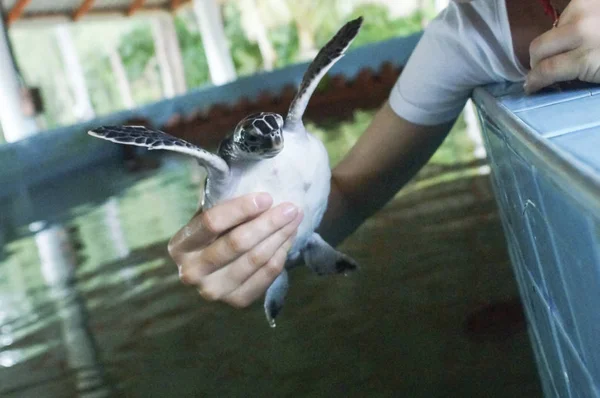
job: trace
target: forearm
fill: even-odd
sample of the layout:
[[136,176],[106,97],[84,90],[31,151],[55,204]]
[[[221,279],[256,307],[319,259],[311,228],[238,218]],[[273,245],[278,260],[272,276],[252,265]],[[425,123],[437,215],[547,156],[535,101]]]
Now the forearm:
[[453,123],[435,126],[417,126],[398,117],[386,103],[377,113],[369,127],[350,152],[332,172],[331,189],[329,205],[319,230],[324,239],[334,245],[338,244],[353,232],[369,217],[384,206],[426,163],[444,140]]
[[341,191],[334,175],[332,175],[331,184],[331,191],[329,197],[328,206],[318,231],[323,238],[332,245],[335,246],[342,242],[348,236],[363,222],[365,218],[359,216],[359,212],[346,195]]

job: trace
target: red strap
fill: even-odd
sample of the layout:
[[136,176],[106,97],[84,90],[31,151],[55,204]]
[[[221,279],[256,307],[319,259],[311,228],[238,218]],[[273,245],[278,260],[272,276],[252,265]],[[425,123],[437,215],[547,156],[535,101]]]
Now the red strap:
[[556,24],[560,16],[556,9],[552,5],[550,1],[551,0],[540,0],[541,3],[544,8],[545,13],[553,18],[555,23]]

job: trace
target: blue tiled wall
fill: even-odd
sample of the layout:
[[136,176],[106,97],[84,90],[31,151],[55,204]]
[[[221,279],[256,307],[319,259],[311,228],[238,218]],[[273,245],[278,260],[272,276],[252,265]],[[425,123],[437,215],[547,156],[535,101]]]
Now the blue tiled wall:
[[514,85],[497,85],[476,90],[474,95],[492,168],[492,177],[513,265],[528,319],[530,335],[546,397],[600,397],[600,90],[596,87],[582,87],[566,90],[557,88],[532,96],[525,96],[520,88]]

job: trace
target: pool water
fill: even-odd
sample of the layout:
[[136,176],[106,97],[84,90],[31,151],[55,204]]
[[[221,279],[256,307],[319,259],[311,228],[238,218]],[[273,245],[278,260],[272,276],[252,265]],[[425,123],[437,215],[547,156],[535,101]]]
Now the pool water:
[[184,157],[157,154],[158,168],[132,174],[120,165],[97,165],[37,187],[29,187],[16,196],[0,199],[0,397],[246,397],[250,396],[441,397],[538,397],[541,391],[523,316],[488,175],[478,173],[476,167],[429,165],[418,179],[346,241],[341,248],[360,262],[362,271],[347,277],[317,277],[303,268],[292,271],[289,298],[274,330],[265,321],[261,300],[248,310],[236,310],[221,304],[204,302],[192,287],[181,284],[166,248],[168,240],[195,212],[204,176],[195,163]]

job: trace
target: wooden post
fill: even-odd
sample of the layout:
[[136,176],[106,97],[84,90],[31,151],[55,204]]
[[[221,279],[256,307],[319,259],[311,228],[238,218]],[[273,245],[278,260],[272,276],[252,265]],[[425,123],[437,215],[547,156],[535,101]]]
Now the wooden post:
[[132,16],[136,11],[142,7],[145,1],[146,0],[134,0],[129,9],[127,12],[127,16]]
[[195,13],[197,18],[209,67],[210,76],[213,84],[217,85],[221,85],[229,82],[235,80],[236,74],[227,39],[224,30],[222,17],[216,0],[193,0]]
[[76,48],[71,36],[68,25],[60,25],[55,28],[57,43],[62,56],[63,62],[66,70],[66,74],[72,90],[75,102],[74,113],[78,121],[88,120],[94,118],[95,114],[89,95],[87,86]]
[[175,11],[179,8],[181,4],[181,0],[171,0],[171,11]]
[[7,25],[9,26],[14,22],[19,19],[19,18],[26,7],[30,2],[32,0],[18,0],[15,4],[11,9],[7,17]]
[[77,21],[83,17],[92,7],[95,0],[84,0],[83,2],[73,15],[72,18],[75,21]]

